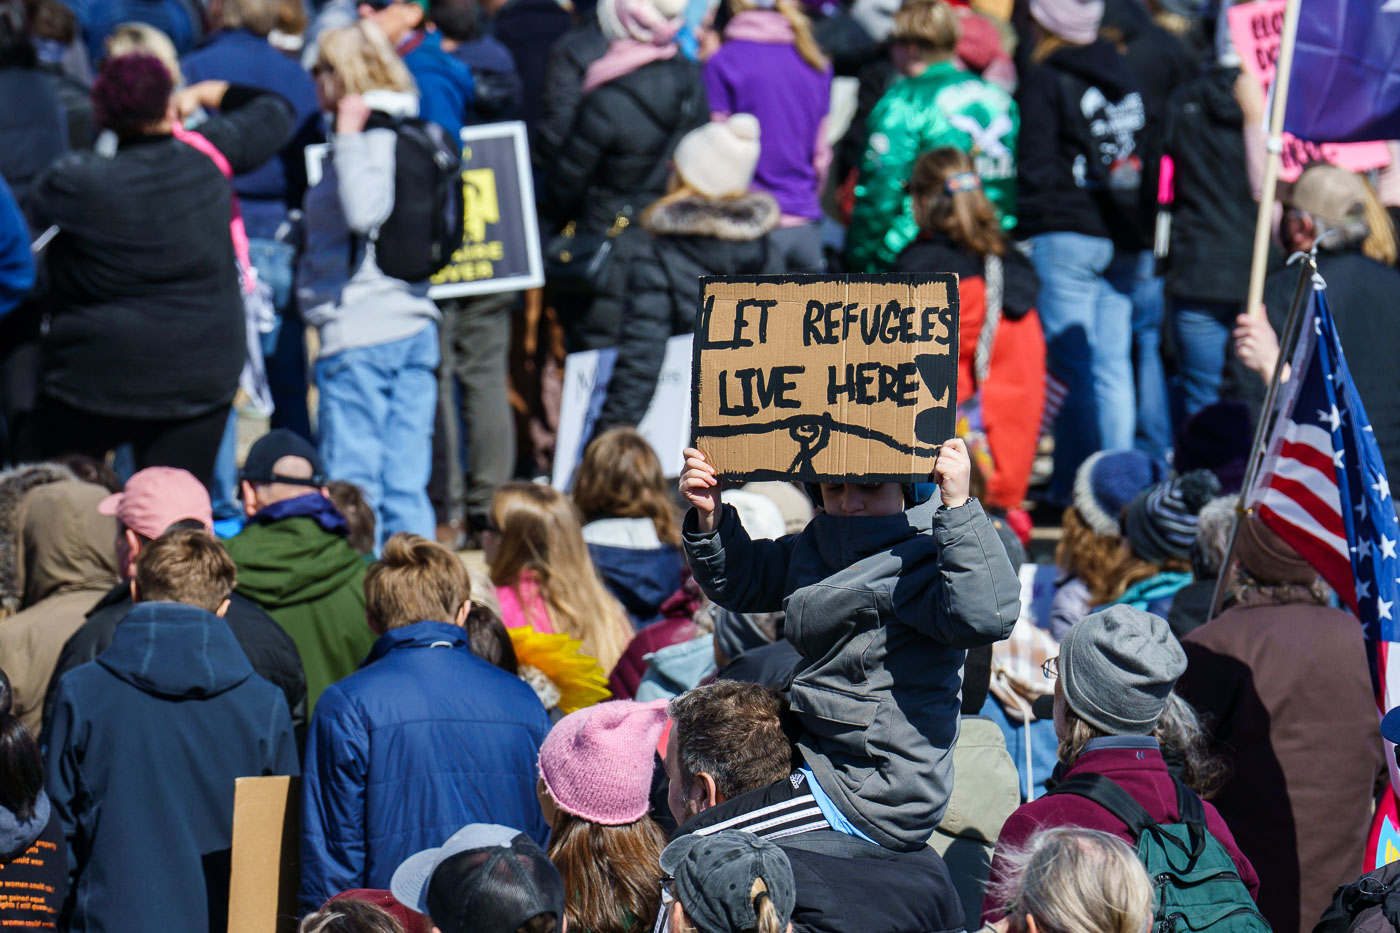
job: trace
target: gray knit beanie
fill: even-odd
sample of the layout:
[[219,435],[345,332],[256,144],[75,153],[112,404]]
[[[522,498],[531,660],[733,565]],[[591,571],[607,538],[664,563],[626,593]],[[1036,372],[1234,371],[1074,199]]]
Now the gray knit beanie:
[[1110,735],[1147,735],[1153,731],[1175,682],[1187,666],[1185,654],[1164,618],[1123,605],[1114,605],[1087,616],[1070,628],[1061,642],[1058,663],[1064,694],[1070,708],[1082,719]]

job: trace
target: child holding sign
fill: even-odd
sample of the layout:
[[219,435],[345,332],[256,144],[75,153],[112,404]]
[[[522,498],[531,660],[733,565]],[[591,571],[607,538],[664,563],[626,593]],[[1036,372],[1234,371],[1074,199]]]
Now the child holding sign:
[[802,532],[774,541],[749,539],[732,507],[720,505],[718,472],[701,451],[689,448],[679,490],[692,506],[682,529],[686,555],[697,582],[716,604],[740,613],[786,609],[786,637],[806,658],[790,689],[791,707],[804,728],[797,744],[804,759],[803,774],[831,827],[901,852],[922,849],[943,815],[953,783],[951,749],[958,736],[961,672],[966,650],[1008,637],[1019,615],[1019,583],[992,523],[969,493],[971,463],[963,440],[945,441],[931,477],[938,484],[939,498],[918,503],[913,486],[896,484],[824,483],[819,487],[824,510]]

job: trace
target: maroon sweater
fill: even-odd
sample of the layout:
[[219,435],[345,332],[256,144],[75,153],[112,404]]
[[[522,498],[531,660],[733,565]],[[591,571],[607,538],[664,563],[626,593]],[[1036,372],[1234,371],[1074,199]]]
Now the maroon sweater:
[[[1115,781],[1137,801],[1155,821],[1162,823],[1176,822],[1179,817],[1175,788],[1160,752],[1155,749],[1098,749],[1085,752],[1066,774],[1066,778],[1081,774],[1101,774]],[[1119,837],[1130,846],[1137,846],[1126,826],[1097,804],[1083,797],[1066,794],[1043,797],[1020,806],[1004,824],[998,839],[988,889],[990,893],[1000,883],[1006,866],[1002,854],[1005,849],[1023,847],[1038,829],[1068,825],[1104,831]],[[1253,867],[1239,849],[1229,829],[1210,802],[1204,802],[1208,829],[1230,855],[1252,897],[1257,898],[1259,882]],[[1003,913],[989,892],[983,904],[983,922],[993,922],[1002,918]]]

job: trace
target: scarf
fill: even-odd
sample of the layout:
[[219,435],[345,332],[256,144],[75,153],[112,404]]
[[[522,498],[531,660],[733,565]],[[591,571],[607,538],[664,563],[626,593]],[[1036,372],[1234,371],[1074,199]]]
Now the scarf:
[[294,517],[311,517],[325,531],[343,536],[348,535],[349,529],[346,521],[331,501],[317,490],[306,494],[274,503],[263,508],[253,517],[252,521],[259,524],[267,524]]
[[746,10],[734,16],[725,27],[724,34],[726,40],[748,41],[767,44],[790,45],[795,44],[795,34],[791,22],[781,13],[770,10]]
[[630,39],[613,40],[604,55],[589,65],[585,73],[581,91],[586,95],[602,85],[621,77],[653,62],[673,58],[678,52],[678,46],[673,43],[665,45],[657,45]]

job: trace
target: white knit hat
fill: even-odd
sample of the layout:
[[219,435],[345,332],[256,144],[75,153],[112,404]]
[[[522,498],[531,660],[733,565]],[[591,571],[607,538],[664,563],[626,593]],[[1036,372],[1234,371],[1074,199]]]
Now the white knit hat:
[[672,41],[683,24],[682,17],[686,7],[686,0],[598,0],[597,15],[601,29],[609,41],[629,40],[656,45],[663,45]]
[[750,189],[759,156],[760,125],[753,115],[738,112],[722,121],[711,122],[686,134],[677,146],[674,156],[675,168],[682,180],[698,192],[711,198],[743,194]]

